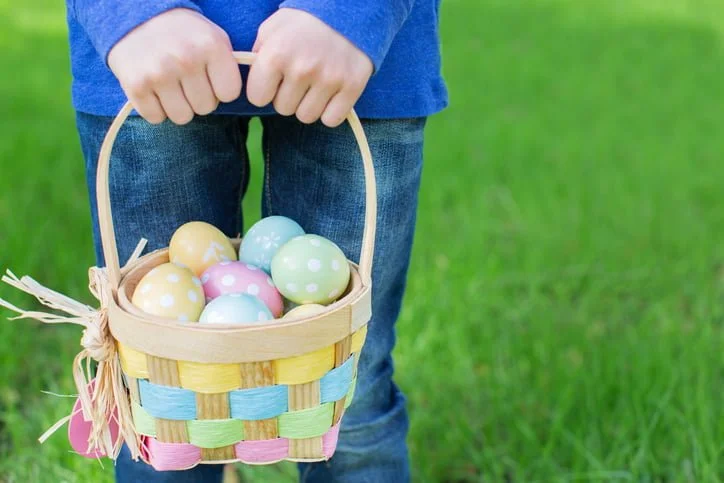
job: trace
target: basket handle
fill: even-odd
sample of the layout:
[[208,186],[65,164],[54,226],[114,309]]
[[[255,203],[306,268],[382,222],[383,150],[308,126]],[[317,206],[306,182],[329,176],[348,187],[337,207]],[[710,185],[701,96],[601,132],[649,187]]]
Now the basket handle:
[[[96,185],[99,225],[102,244],[109,280],[114,293],[118,290],[121,279],[121,271],[110,202],[109,183],[109,171],[111,152],[119,130],[131,112],[133,107],[130,102],[126,102],[112,123],[101,146],[98,163]],[[370,284],[375,239],[377,208],[377,199],[375,175],[371,152],[364,130],[356,113],[352,110],[347,116],[347,120],[352,130],[360,149],[364,168],[366,197],[365,204],[365,215],[364,228],[359,267],[361,279],[364,284]],[[255,58],[255,54],[248,52],[234,52],[234,56],[237,62],[242,65],[251,65]]]

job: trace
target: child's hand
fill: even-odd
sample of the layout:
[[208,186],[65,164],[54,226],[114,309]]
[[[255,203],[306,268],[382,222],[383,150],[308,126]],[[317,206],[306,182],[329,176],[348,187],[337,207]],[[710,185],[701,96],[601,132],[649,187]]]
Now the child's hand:
[[283,115],[296,115],[301,122],[311,123],[321,119],[326,126],[335,127],[343,121],[362,93],[373,72],[373,65],[370,59],[343,36],[309,13],[294,9],[282,8],[266,20],[260,27],[254,48],[257,58],[250,70],[247,84],[247,96],[250,102],[260,107],[272,102],[277,112]]
[[187,9],[173,9],[155,17],[133,30],[113,47],[108,56],[109,66],[118,79],[126,95],[140,115],[152,123],[159,123],[168,118],[178,124],[185,124],[192,120],[194,113],[204,115],[216,109],[219,101],[230,102],[239,97],[241,89],[241,78],[238,66],[232,55],[232,48],[227,34],[220,28],[198,13]]

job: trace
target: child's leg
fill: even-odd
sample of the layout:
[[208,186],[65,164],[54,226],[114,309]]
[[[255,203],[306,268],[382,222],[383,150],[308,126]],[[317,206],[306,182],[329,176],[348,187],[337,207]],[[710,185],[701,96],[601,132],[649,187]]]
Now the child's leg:
[[[301,465],[302,481],[326,483],[334,481],[345,482],[404,483],[409,480],[408,456],[406,442],[408,423],[404,398],[392,380],[393,367],[391,354],[395,341],[394,325],[400,309],[412,244],[422,163],[424,119],[363,121],[375,162],[378,194],[377,232],[373,276],[373,317],[370,323],[367,341],[361,356],[355,399],[344,418],[337,452],[329,463]],[[328,237],[338,243],[350,259],[358,260],[362,234],[365,197],[361,159],[352,133],[347,125],[332,130],[318,123],[307,127],[291,118],[272,117],[264,119],[266,178],[263,207],[266,214],[282,214],[297,220],[307,231]]]
[[[154,126],[138,118],[130,118],[121,130],[113,148],[111,164],[111,200],[121,262],[125,262],[142,236],[149,240],[149,250],[167,246],[174,230],[187,221],[202,220],[212,223],[231,237],[240,232],[240,196],[245,188],[248,170],[245,143],[248,121],[242,118],[211,116],[197,119],[185,126],[177,126],[168,122]],[[146,464],[132,462],[125,448],[115,467],[117,482],[161,483],[166,482],[180,483],[189,482],[208,483],[221,482],[223,467],[216,465],[201,465],[191,470],[182,472],[156,472]],[[96,215],[95,184],[95,171],[100,147],[112,119],[79,114],[77,120],[83,153],[86,159],[88,184],[90,189],[95,241],[99,264],[102,258]]]
[[[174,231],[183,223],[193,220],[206,221],[216,226],[230,236],[236,236],[241,230],[240,200],[248,180],[248,159],[245,145],[249,119],[229,116],[196,117],[192,122],[182,127],[167,121],[155,126],[137,117],[130,117],[121,129],[112,151],[110,177],[112,210],[121,263],[125,263],[142,236],[148,239],[148,251],[167,246]],[[86,169],[98,263],[103,262],[98,230],[95,185],[97,160],[100,147],[112,119],[78,113],[77,122]]]

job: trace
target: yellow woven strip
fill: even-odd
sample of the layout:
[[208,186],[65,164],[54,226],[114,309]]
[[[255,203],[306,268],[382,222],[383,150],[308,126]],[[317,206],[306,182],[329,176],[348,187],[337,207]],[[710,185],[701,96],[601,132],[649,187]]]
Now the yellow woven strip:
[[352,335],[351,340],[351,346],[350,353],[359,353],[363,346],[366,338],[367,332],[367,325],[365,325]]
[[139,379],[148,379],[149,377],[146,355],[136,350],[118,343],[117,346],[122,369],[126,375]]
[[156,436],[155,419],[146,412],[139,404],[132,400],[132,414],[136,431],[140,434],[154,437]]
[[222,393],[241,388],[241,370],[239,364],[211,364],[182,361],[178,361],[178,369],[181,385],[183,388],[202,393]]
[[319,379],[334,367],[334,346],[330,346],[325,348],[299,356],[277,360],[273,361],[275,377],[275,384],[281,384],[294,385],[307,383]]

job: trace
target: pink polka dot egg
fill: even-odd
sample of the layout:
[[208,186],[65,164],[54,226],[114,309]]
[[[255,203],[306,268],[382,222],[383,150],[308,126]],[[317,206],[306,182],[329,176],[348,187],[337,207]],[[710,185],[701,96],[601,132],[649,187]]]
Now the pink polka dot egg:
[[259,298],[268,308],[275,318],[282,315],[284,308],[283,299],[270,277],[262,270],[256,266],[238,261],[224,261],[211,266],[200,276],[207,303],[223,295],[238,293],[245,293]]

